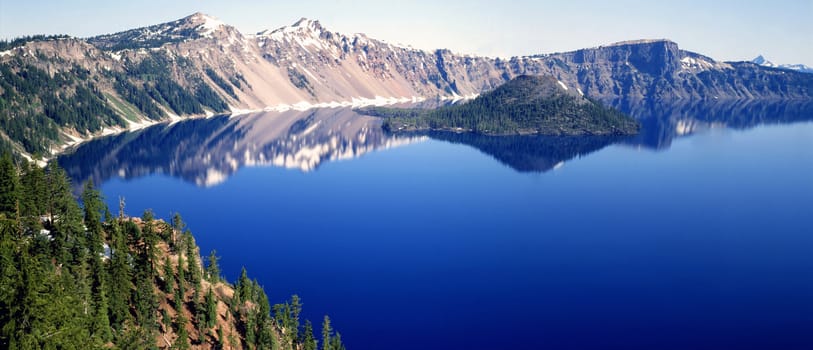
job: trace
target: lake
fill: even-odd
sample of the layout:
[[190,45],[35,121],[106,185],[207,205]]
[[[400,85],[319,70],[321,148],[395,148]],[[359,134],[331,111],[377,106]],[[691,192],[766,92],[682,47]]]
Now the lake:
[[810,103],[721,101],[671,103],[620,101],[614,104],[642,121],[642,134],[631,138],[486,137],[467,134],[425,134],[393,137],[380,131],[378,120],[342,108],[189,120],[95,140],[81,146],[59,159],[76,183],[92,178],[100,185],[110,208],[118,208],[118,196],[126,198],[126,212],[137,216],[150,207],[162,219],[180,211],[204,253],[216,248],[226,277],[234,282],[242,266],[264,286],[273,304],[298,293],[304,303],[303,315],[318,327],[327,313],[349,349],[428,349],[523,348],[792,349],[813,348],[813,107]]

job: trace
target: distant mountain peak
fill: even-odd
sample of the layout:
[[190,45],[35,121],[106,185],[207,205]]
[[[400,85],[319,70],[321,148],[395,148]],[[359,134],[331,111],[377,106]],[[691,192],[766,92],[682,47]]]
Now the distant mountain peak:
[[90,43],[100,48],[115,51],[128,48],[152,48],[159,47],[167,43],[176,43],[192,39],[213,38],[215,33],[219,32],[231,27],[219,19],[201,12],[196,13],[174,21],[129,30],[112,34],[102,35],[87,39]]
[[768,60],[762,55],[760,54],[755,58],[750,62],[752,62],[759,65],[769,67],[776,67],[776,65],[772,62]]
[[321,36],[322,33],[327,31],[318,20],[314,20],[303,17],[298,20],[291,25],[282,27],[272,30],[265,30],[257,33],[256,36],[259,37],[269,38],[278,41],[284,41],[285,38],[291,35],[295,35],[301,37],[310,37],[315,38]]
[[292,25],[292,27],[299,28],[319,29],[323,29],[321,26],[320,22],[318,20],[314,20],[303,17],[302,17]]
[[202,26],[206,30],[214,30],[222,26],[227,25],[222,21],[215,17],[199,12],[197,12],[185,18],[190,22],[197,25]]
[[767,60],[763,55],[759,55],[750,62],[765,67],[784,69],[797,71],[805,73],[813,73],[813,67],[810,67],[803,64],[775,64],[774,62]]

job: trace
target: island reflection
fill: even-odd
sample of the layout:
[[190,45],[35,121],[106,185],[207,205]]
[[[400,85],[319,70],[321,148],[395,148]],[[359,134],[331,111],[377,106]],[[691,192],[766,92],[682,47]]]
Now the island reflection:
[[597,151],[611,144],[619,144],[658,150],[668,149],[673,139],[711,128],[724,127],[743,129],[765,124],[788,123],[813,120],[813,101],[719,101],[713,100],[661,103],[654,101],[612,101],[614,106],[638,119],[642,127],[640,135],[629,137],[586,136],[579,137],[521,136],[488,136],[465,133],[433,132],[396,136],[383,132],[380,119],[359,114],[348,108],[316,109],[305,111],[269,112],[231,117],[225,116],[186,120],[170,124],[161,124],[132,132],[100,138],[81,145],[58,158],[60,165],[64,167],[76,185],[91,179],[98,185],[113,177],[131,179],[153,174],[166,174],[200,186],[213,186],[224,181],[243,166],[274,166],[296,169],[306,172],[313,171],[326,161],[355,158],[372,151],[420,141],[428,138],[471,146],[519,172],[545,172],[556,168],[565,162]]

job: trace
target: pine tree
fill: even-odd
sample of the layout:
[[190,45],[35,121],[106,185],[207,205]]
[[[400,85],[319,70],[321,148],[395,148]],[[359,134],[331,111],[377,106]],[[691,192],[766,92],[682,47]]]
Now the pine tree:
[[155,261],[157,257],[157,251],[156,246],[158,238],[155,228],[154,216],[151,210],[147,209],[142,216],[143,228],[141,231],[141,241],[140,260],[141,267],[146,269],[149,272],[150,276],[155,276],[157,272],[155,268]]
[[341,334],[338,332],[336,332],[334,337],[333,337],[329,340],[331,341],[330,348],[332,350],[345,350],[345,347],[341,339]]
[[188,280],[192,287],[194,293],[193,300],[198,301],[200,297],[201,281],[201,277],[202,273],[198,261],[198,257],[199,257],[194,239],[189,231],[186,231],[184,235],[186,244],[187,266],[188,276]]
[[299,341],[302,345],[302,350],[317,350],[318,346],[317,341],[314,337],[312,324],[309,319],[305,321],[304,330]]
[[300,299],[298,295],[294,294],[291,298],[289,323],[285,327],[289,329],[291,342],[294,342],[298,337],[298,332],[300,325],[299,316],[302,310],[302,305]]
[[252,301],[251,295],[252,291],[252,281],[248,278],[246,269],[242,266],[241,274],[237,282],[236,289],[235,293],[239,294],[240,300],[245,301]]
[[206,322],[208,328],[214,327],[216,323],[217,319],[217,302],[214,296],[212,288],[210,287],[205,297]]
[[206,321],[206,316],[203,309],[199,304],[196,308],[195,319],[195,323],[197,327],[198,339],[197,344],[201,344],[205,341],[206,335],[206,328],[207,330]]
[[185,284],[184,261],[182,256],[178,256],[178,269],[176,282],[177,284],[177,292],[175,296],[176,309],[180,310],[183,306],[185,298],[186,288]]
[[164,333],[167,333],[172,325],[172,319],[169,314],[167,310],[165,308],[161,310],[161,317],[162,317],[161,321],[164,328]]
[[65,265],[76,266],[82,265],[86,259],[87,251],[87,246],[81,210],[72,195],[70,181],[64,171],[53,161],[48,166],[46,174],[46,180],[48,184],[48,204],[49,222],[53,239],[52,246],[53,253],[58,263]]
[[172,265],[168,255],[164,258],[163,269],[163,289],[165,293],[173,293],[173,281],[175,277]]
[[331,350],[331,336],[333,331],[331,325],[329,317],[325,315],[323,320],[322,327],[322,350]]
[[212,283],[216,283],[220,281],[220,269],[218,263],[218,258],[216,255],[216,250],[212,250],[209,255],[208,260],[208,264],[207,268],[206,273],[208,280]]
[[25,226],[36,232],[43,228],[40,216],[47,213],[47,202],[48,198],[47,193],[47,184],[44,170],[33,162],[28,162],[20,178],[20,210]]
[[111,340],[110,325],[108,314],[108,306],[105,283],[104,270],[101,260],[98,255],[92,255],[90,259],[92,286],[91,284],[91,290],[93,301],[93,320],[91,324],[91,334],[97,335],[105,342]]
[[8,344],[9,334],[16,326],[16,320],[12,319],[12,309],[18,306],[13,305],[16,295],[19,291],[17,287],[19,279],[19,266],[17,263],[19,254],[16,253],[18,246],[18,240],[16,232],[17,221],[7,218],[5,213],[0,213],[0,325],[8,325],[6,326],[0,326],[0,344]]
[[247,313],[245,323],[245,339],[249,349],[257,349],[256,330],[257,325],[256,322],[256,312],[250,309]]
[[14,217],[17,211],[20,193],[19,192],[19,179],[18,172],[9,153],[4,153],[0,158],[0,214],[5,213],[7,217]]
[[225,348],[225,344],[224,333],[222,327],[223,326],[218,326],[217,331],[217,349],[223,349]]
[[136,312],[136,323],[143,327],[150,335],[155,330],[156,322],[155,315],[158,305],[153,289],[153,281],[152,277],[148,271],[137,271],[135,287],[133,291],[132,301]]
[[177,338],[173,346],[174,349],[183,350],[190,348],[188,330],[187,332],[186,326],[188,321],[186,319],[179,311],[178,315],[176,317]]
[[178,238],[178,234],[184,232],[186,225],[183,220],[180,214],[176,212],[173,216],[172,220],[173,224],[171,232],[170,239],[169,243],[171,248],[177,251],[182,251],[184,247],[178,247],[181,242]]
[[[263,349],[276,347],[275,340],[276,340],[271,332],[270,315],[270,305],[266,294],[262,290],[256,282],[255,284],[257,291],[256,296],[257,301],[256,315],[257,337],[257,347]],[[287,346],[292,344],[286,344]]]
[[88,242],[89,250],[91,254],[98,254],[102,251],[102,247],[104,239],[104,235],[101,220],[101,212],[106,209],[101,194],[94,187],[93,180],[88,180],[85,184],[82,195],[84,207],[84,223],[87,228]]
[[110,318],[111,326],[120,331],[122,326],[129,315],[129,292],[132,287],[130,266],[128,260],[129,251],[126,239],[120,224],[119,220],[112,219],[109,211],[106,211],[106,221],[111,223],[110,229],[111,231],[110,235],[112,239],[111,256],[109,267],[110,284],[109,288],[110,292]]

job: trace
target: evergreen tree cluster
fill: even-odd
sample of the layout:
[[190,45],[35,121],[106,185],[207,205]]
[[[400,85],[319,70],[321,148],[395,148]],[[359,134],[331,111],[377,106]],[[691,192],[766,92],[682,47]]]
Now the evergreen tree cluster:
[[159,108],[151,97],[143,90],[131,83],[125,74],[117,73],[110,75],[114,76],[114,89],[120,96],[132,104],[147,117],[153,120],[160,120],[167,115]]
[[614,109],[606,107],[595,101],[563,90],[559,87],[556,79],[552,77],[542,77],[520,76],[495,89],[466,103],[442,107],[435,109],[403,109],[376,107],[363,109],[363,113],[375,116],[384,117],[383,128],[390,132],[425,130],[442,130],[463,131],[494,135],[524,134],[561,135],[616,135],[637,133],[638,125],[633,119]]
[[[0,64],[0,131],[7,136],[5,144],[16,143],[29,154],[49,155],[52,145],[62,139],[61,129],[72,128],[83,134],[87,132],[95,133],[108,126],[126,126],[125,118],[133,119],[135,110],[153,120],[167,119],[166,110],[178,115],[203,114],[207,109],[218,113],[228,111],[228,105],[218,93],[204,81],[202,76],[187,58],[172,57],[163,52],[153,52],[136,60],[123,58],[121,68],[90,71],[56,56],[52,57],[36,50],[33,58],[15,54]],[[31,41],[54,40],[61,37],[35,36],[0,42],[0,46],[17,47]],[[207,73],[228,94],[234,97],[234,91],[229,84],[215,74]],[[105,94],[117,95],[127,104],[131,104],[135,109],[122,105],[117,96],[109,97]],[[240,85],[240,76],[233,80]],[[8,150],[15,147],[2,146]],[[174,72],[170,67],[179,67]]]
[[0,51],[5,51],[17,47],[21,46],[29,42],[36,41],[42,41],[63,39],[70,38],[70,36],[62,34],[63,35],[35,35],[25,36],[17,38],[10,40],[0,40]]
[[[7,152],[0,159],[0,349],[83,349],[92,348],[148,349],[167,348],[302,349],[315,350],[318,344],[310,322],[300,325],[301,300],[294,295],[289,302],[272,306],[263,289],[256,280],[250,280],[244,268],[236,284],[232,287],[221,278],[216,253],[212,252],[204,269],[195,240],[177,213],[170,224],[156,219],[148,209],[139,220],[125,217],[122,199],[118,215],[114,216],[105,204],[103,196],[90,181],[83,185],[81,207],[72,195],[70,181],[63,170],[53,162],[44,169],[32,164],[17,166]],[[327,331],[322,339],[323,349],[344,350],[340,335],[334,332],[327,318]],[[218,304],[229,310],[222,314],[218,310]],[[223,290],[234,290],[230,298]]]
[[126,66],[127,73],[131,77],[143,81],[143,89],[152,99],[168,107],[175,113],[179,115],[188,114],[200,114],[204,112],[203,107],[207,107],[217,112],[222,112],[228,110],[228,104],[197,76],[190,79],[195,85],[192,90],[188,90],[178,84],[170,69],[174,64],[183,68],[192,65],[186,60],[181,57],[177,57],[172,60],[167,56],[160,54],[155,54],[142,59],[139,63],[129,62]]
[[[228,94],[234,98],[238,98],[237,97],[232,86],[224,80],[211,68],[207,67],[205,70],[206,75],[219,87],[225,91]],[[240,84],[238,79],[237,83]]]
[[81,133],[99,131],[104,127],[110,125],[124,125],[124,120],[107,105],[106,99],[92,80],[87,79],[88,71],[75,65],[68,71],[57,72],[52,75],[45,71],[32,65],[17,61],[12,63],[0,63],[0,128],[11,140],[19,142],[27,152],[44,154],[48,152],[48,142],[59,139],[59,128],[73,128]]

